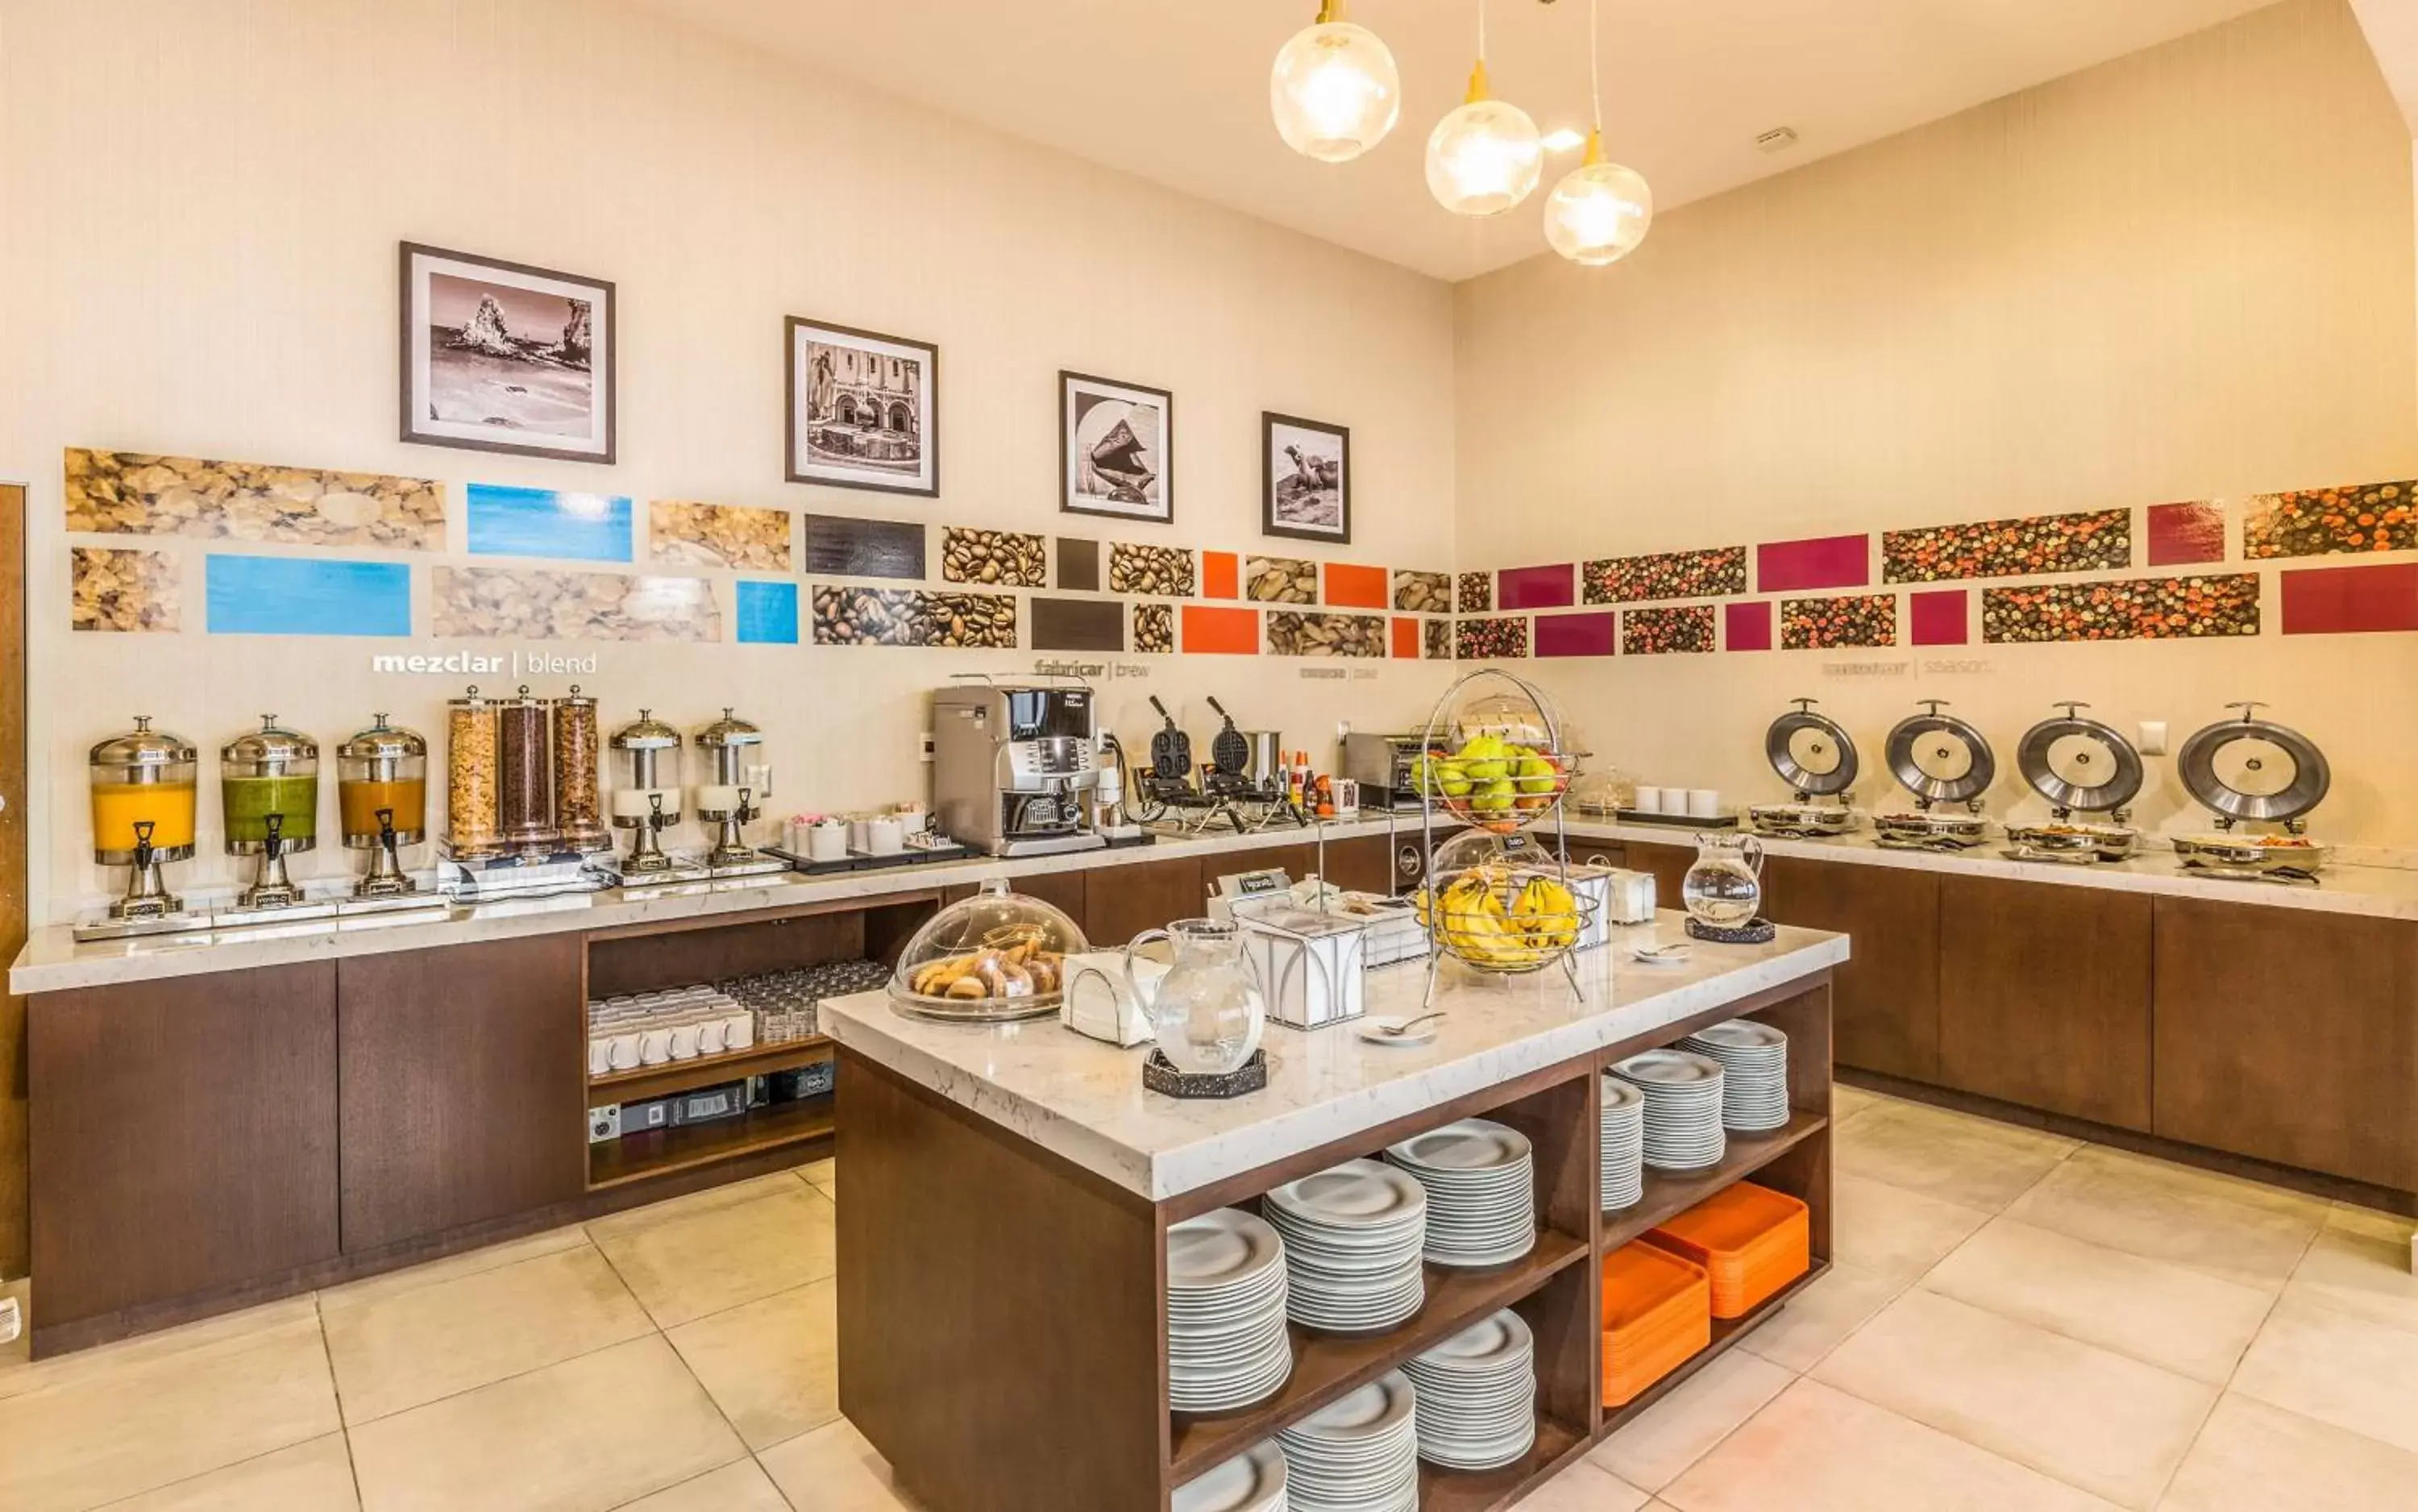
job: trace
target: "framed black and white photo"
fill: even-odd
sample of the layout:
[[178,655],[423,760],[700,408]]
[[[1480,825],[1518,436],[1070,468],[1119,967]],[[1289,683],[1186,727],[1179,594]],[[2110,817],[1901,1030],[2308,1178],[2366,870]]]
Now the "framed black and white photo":
[[1349,544],[1351,541],[1349,428],[1263,411],[1263,535]]
[[1165,390],[1062,370],[1061,473],[1063,511],[1159,523],[1172,520],[1172,396]]
[[407,442],[608,464],[615,460],[615,287],[609,282],[406,242],[401,247],[401,439]]
[[933,496],[939,495],[937,415],[938,347],[930,344],[791,316],[787,320],[787,479],[791,481]]

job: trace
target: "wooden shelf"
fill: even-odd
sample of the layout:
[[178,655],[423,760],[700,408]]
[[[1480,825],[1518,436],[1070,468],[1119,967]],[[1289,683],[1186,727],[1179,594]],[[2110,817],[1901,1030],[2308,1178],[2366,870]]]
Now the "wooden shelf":
[[1814,1258],[1806,1273],[1743,1316],[1734,1320],[1713,1320],[1711,1342],[1621,1408],[1606,1408],[1602,1434],[1607,1438],[1639,1416],[1785,1306],[1788,1301],[1829,1270],[1829,1261]]
[[745,1050],[589,1077],[588,1084],[589,1107],[642,1101],[742,1077],[827,1061],[834,1057],[834,1042],[826,1036],[816,1035],[803,1039],[753,1046]]
[[753,1109],[742,1117],[650,1131],[590,1147],[589,1190],[599,1190],[826,1136],[834,1129],[833,1096],[827,1095]]
[[1451,1470],[1421,1460],[1418,1467],[1420,1512],[1488,1512],[1509,1505],[1537,1484],[1552,1476],[1591,1447],[1586,1434],[1540,1414],[1536,1443],[1528,1453],[1508,1465],[1483,1472]]
[[1638,1204],[1602,1215],[1602,1248],[1607,1254],[1774,1161],[1829,1125],[1828,1116],[1795,1110],[1785,1127],[1764,1134],[1729,1133],[1723,1159],[1715,1166],[1694,1172],[1662,1172],[1649,1168],[1645,1171],[1644,1197]]
[[1426,1298],[1418,1313],[1392,1330],[1366,1335],[1327,1334],[1293,1325],[1293,1372],[1278,1393],[1251,1406],[1218,1414],[1173,1413],[1171,1445],[1171,1481],[1179,1484],[1311,1413],[1478,1321],[1529,1295],[1568,1266],[1584,1260],[1590,1251],[1585,1240],[1541,1229],[1534,1250],[1510,1265],[1481,1271],[1426,1266]]

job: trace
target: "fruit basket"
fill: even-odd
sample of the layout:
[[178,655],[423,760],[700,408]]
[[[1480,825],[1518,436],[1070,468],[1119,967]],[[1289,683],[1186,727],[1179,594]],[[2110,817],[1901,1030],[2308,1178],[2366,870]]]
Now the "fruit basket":
[[1474,968],[1493,973],[1517,974],[1539,970],[1562,961],[1579,942],[1594,909],[1591,901],[1547,870],[1484,864],[1440,876],[1432,899],[1425,891],[1416,899],[1422,922],[1444,952]]
[[1554,811],[1569,790],[1578,766],[1572,755],[1562,748],[1561,728],[1538,693],[1507,674],[1488,671],[1462,680],[1501,679],[1516,691],[1479,694],[1463,699],[1446,718],[1431,717],[1426,732],[1426,753],[1414,763],[1413,776],[1422,795],[1460,821],[1498,832],[1511,832]]

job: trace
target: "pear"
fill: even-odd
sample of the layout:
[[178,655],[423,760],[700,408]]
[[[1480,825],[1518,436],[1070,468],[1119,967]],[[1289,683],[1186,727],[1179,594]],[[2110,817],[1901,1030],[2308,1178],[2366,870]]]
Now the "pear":
[[1551,759],[1531,754],[1519,759],[1513,770],[1521,791],[1532,794],[1550,794],[1557,785],[1559,774],[1558,769]]

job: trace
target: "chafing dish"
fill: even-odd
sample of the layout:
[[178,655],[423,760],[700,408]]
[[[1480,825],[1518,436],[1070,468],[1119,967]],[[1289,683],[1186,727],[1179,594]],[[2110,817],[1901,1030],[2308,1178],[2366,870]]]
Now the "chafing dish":
[[[2083,864],[2128,860],[2137,848],[2140,833],[2126,823],[2129,804],[2141,788],[2144,771],[2137,749],[2113,727],[2079,714],[2086,703],[2069,700],[2058,705],[2064,715],[2042,721],[2026,733],[2017,749],[2017,768],[2029,786],[2051,804],[2051,823],[2008,826],[2008,854],[2012,859]],[[2075,820],[2076,812],[2109,816],[2105,822]]]
[[1817,699],[1793,699],[1798,708],[1778,717],[1767,730],[1764,754],[1774,771],[1793,789],[1793,802],[1751,805],[1747,814],[1753,830],[1766,835],[1804,838],[1830,837],[1847,833],[1857,826],[1847,795],[1859,773],[1859,756],[1851,737],[1839,723],[1813,710]]
[[[1898,848],[1966,848],[1982,844],[1988,825],[1981,816],[1982,797],[1996,775],[1995,755],[1979,730],[1962,719],[1940,712],[1946,700],[1923,700],[1926,711],[1900,721],[1889,733],[1884,752],[1891,772],[1915,799],[1915,810],[1875,815],[1875,823],[1881,846]],[[1944,812],[1942,807],[1962,805],[1964,813]]]
[[1802,838],[1829,838],[1848,833],[1857,827],[1854,812],[1844,805],[1811,802],[1783,802],[1751,805],[1748,814],[1753,830],[1767,836]]
[[2138,848],[2139,832],[2129,826],[2062,820],[2034,825],[2010,825],[2006,827],[2007,853],[2012,859],[2083,864],[2129,860]]
[[1875,815],[1874,823],[1880,846],[1892,848],[1967,849],[1985,842],[1988,821],[1978,815],[1913,810]]
[[[2186,741],[2178,756],[2178,771],[2194,797],[2217,817],[2215,832],[2175,838],[2173,847],[2181,864],[2220,876],[2279,880],[2314,880],[2326,863],[2332,848],[2304,836],[2305,816],[2322,801],[2331,787],[2330,764],[2311,741],[2291,728],[2255,717],[2258,702],[2228,704],[2242,715],[2200,729]],[[2284,834],[2236,832],[2241,823],[2280,823]]]
[[2313,876],[2324,868],[2333,848],[2303,836],[2211,832],[2175,837],[2171,843],[2179,859],[2186,865],[2218,871],[2266,876]]

